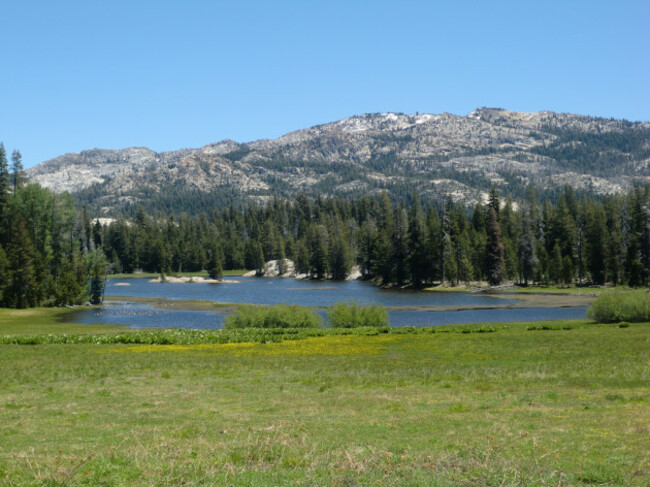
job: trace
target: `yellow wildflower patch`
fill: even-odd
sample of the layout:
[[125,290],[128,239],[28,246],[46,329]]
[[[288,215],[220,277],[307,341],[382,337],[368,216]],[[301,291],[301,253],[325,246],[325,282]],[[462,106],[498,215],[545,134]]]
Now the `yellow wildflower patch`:
[[236,356],[285,356],[332,355],[375,355],[386,349],[388,344],[398,338],[393,336],[365,337],[348,335],[344,336],[314,337],[301,340],[293,340],[267,344],[255,343],[200,344],[192,345],[136,345],[117,348],[111,351],[115,353],[142,353],[165,352],[180,352],[193,353],[197,352],[224,353],[232,354]]

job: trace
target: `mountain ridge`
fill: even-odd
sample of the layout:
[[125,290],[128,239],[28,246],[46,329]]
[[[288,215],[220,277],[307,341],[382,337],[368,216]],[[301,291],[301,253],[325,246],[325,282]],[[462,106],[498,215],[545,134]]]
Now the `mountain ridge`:
[[263,139],[242,143],[227,139],[198,148],[158,153],[146,147],[118,149],[92,149],[60,156],[42,163],[27,171],[30,179],[56,191],[68,191],[105,212],[117,211],[127,205],[150,202],[163,192],[229,195],[227,199],[267,199],[275,196],[288,197],[298,192],[315,194],[352,196],[386,190],[397,198],[416,191],[426,200],[449,196],[469,204],[480,200],[492,185],[516,196],[531,182],[545,192],[569,183],[577,190],[598,195],[620,193],[636,182],[650,180],[650,124],[546,111],[530,113],[483,107],[461,116],[448,113],[430,114],[375,113],[356,115],[332,122],[290,132],[275,139]]

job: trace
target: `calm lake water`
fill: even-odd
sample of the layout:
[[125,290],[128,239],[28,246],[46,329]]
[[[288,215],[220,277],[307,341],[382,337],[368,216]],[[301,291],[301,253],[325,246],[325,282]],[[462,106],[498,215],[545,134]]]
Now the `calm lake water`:
[[[125,296],[125,301],[107,303],[99,309],[78,312],[71,315],[74,322],[83,323],[125,324],[133,328],[169,327],[203,329],[221,328],[226,315],[217,311],[191,311],[159,309],[147,304],[129,302],[127,297],[161,297],[173,299],[197,299],[230,303],[278,304],[283,303],[307,306],[329,306],[341,301],[353,300],[360,304],[378,304],[388,306],[467,306],[491,306],[508,303],[513,301],[483,295],[456,293],[392,290],[384,290],[360,281],[337,282],[327,281],[301,281],[292,279],[232,277],[220,284],[150,283],[147,279],[109,280],[106,289],[106,296]],[[493,309],[446,311],[388,311],[392,326],[434,326],[450,324],[582,318],[586,316],[586,308],[524,308],[520,309]]]
[[508,303],[512,301],[483,295],[448,292],[435,292],[381,289],[367,282],[355,281],[329,281],[299,280],[287,278],[264,278],[226,277],[223,283],[216,284],[196,283],[151,283],[148,279],[108,280],[105,292],[106,296],[145,297],[160,297],[174,299],[196,299],[227,303],[251,303],[269,305],[282,303],[306,306],[330,306],[338,302],[353,300],[359,304],[375,304],[390,306],[446,305],[452,306],[477,305],[491,306]]

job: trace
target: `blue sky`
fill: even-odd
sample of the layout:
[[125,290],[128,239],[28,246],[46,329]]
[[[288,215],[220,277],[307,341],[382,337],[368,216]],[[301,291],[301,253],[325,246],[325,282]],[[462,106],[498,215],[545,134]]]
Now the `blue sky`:
[[4,3],[0,47],[0,139],[9,151],[20,149],[27,167],[64,153],[93,148],[144,146],[160,151],[202,146],[228,137],[241,142],[262,138],[275,138],[289,131],[366,112],[448,112],[463,115],[479,106],[495,106],[522,111],[546,110],[650,121],[650,7],[649,1],[420,1],[229,1],[51,1],[9,0]]

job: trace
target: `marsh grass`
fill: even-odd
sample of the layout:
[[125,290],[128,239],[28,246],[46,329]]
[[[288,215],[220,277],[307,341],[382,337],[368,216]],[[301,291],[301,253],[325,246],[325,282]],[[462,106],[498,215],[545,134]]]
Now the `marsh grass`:
[[624,291],[616,290],[603,293],[597,297],[587,311],[589,317],[598,322],[610,323],[615,322],[646,322],[650,321],[650,291],[646,290]]
[[333,327],[340,328],[375,327],[385,327],[390,325],[388,313],[384,307],[374,304],[367,306],[360,306],[351,300],[350,302],[339,302],[329,308],[327,313],[329,325]]
[[295,305],[280,304],[271,306],[259,306],[246,304],[236,306],[236,314],[227,316],[224,322],[224,328],[228,329],[247,328],[272,329],[283,328],[289,328],[293,329],[302,328],[318,328],[323,326],[323,322],[322,318],[314,313],[311,309]]

